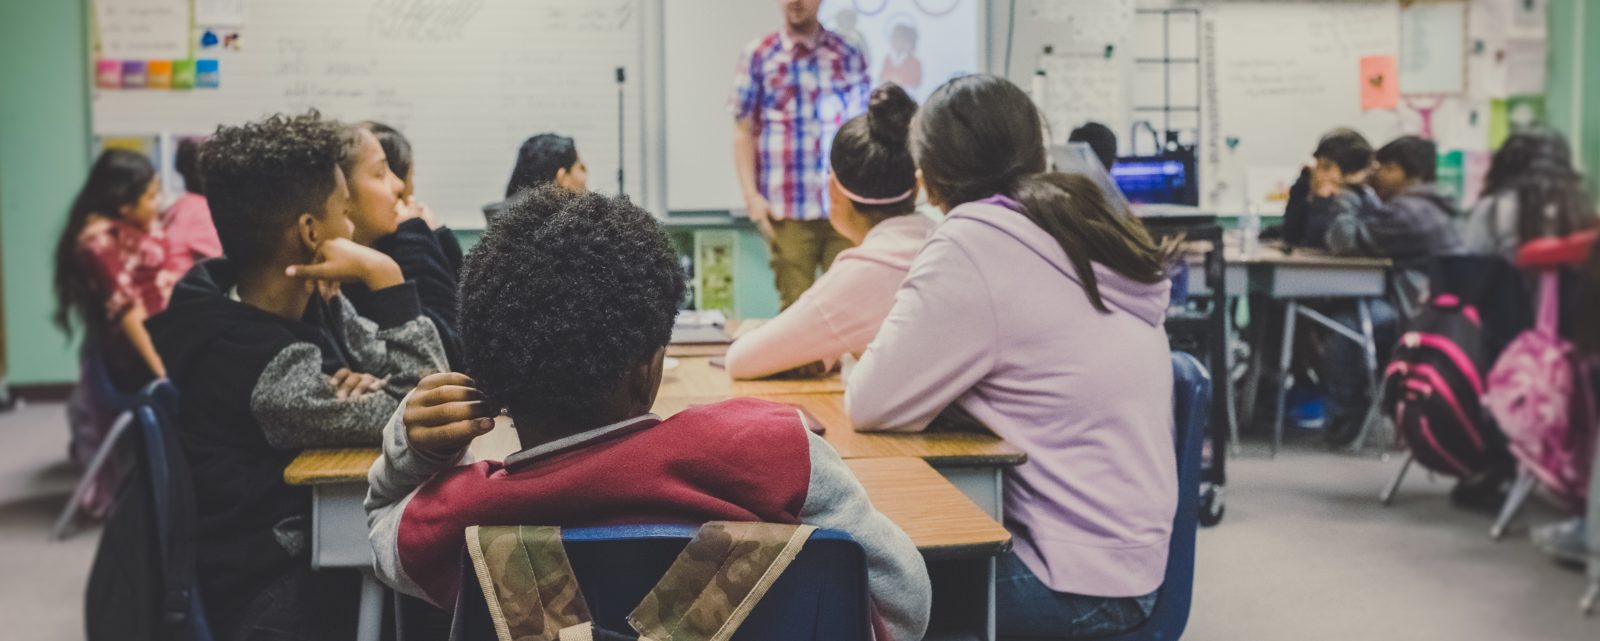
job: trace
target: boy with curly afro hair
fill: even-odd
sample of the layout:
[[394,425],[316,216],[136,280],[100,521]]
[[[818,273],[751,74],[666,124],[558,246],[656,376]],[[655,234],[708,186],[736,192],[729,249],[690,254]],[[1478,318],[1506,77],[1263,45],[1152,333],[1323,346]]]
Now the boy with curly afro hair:
[[[331,639],[355,622],[339,597],[356,593],[332,588],[340,581],[308,569],[311,501],[308,488],[287,486],[283,469],[304,448],[376,445],[385,419],[398,408],[400,399],[424,375],[445,370],[443,348],[434,325],[421,313],[417,292],[390,257],[350,241],[349,189],[338,164],[345,129],[314,114],[273,117],[240,126],[223,126],[207,143],[199,161],[212,214],[225,256],[199,264],[178,284],[166,311],[148,321],[152,339],[182,397],[178,427],[192,476],[197,514],[196,571],[209,621],[220,638]],[[363,319],[338,292],[341,283],[361,283],[373,292],[372,316]]]
[[[461,328],[467,372],[427,376],[385,427],[383,454],[369,473],[368,517],[377,573],[390,586],[443,607],[456,603],[465,529],[473,525],[553,525],[566,527],[634,523],[699,523],[716,520],[802,523],[849,532],[866,550],[880,638],[905,641],[922,638],[930,608],[927,569],[910,539],[871,504],[834,449],[808,429],[805,417],[793,407],[747,398],[693,407],[666,419],[650,414],[662,377],[663,359],[685,283],[674,250],[654,217],[624,199],[547,187],[513,197],[467,258],[462,283]],[[489,430],[503,409],[513,419],[523,450],[505,459],[455,467],[471,439]]]

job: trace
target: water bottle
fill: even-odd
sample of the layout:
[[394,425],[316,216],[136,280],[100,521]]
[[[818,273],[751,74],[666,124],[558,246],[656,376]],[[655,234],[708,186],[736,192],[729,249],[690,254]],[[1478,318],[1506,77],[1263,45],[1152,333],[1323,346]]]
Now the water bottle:
[[1255,258],[1259,250],[1259,239],[1261,231],[1261,219],[1255,205],[1250,205],[1240,224],[1242,239],[1241,248],[1246,258]]

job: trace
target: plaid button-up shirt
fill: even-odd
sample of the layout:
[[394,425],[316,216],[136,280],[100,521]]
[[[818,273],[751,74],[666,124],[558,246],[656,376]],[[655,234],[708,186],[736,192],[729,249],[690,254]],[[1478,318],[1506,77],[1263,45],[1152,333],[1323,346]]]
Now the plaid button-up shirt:
[[736,120],[752,119],[757,138],[756,172],[758,189],[771,203],[773,216],[778,219],[813,220],[828,218],[826,179],[831,142],[842,124],[865,110],[871,88],[865,57],[840,36],[822,29],[809,41],[797,40],[780,31],[753,42],[742,54],[736,72],[736,83],[730,107]]

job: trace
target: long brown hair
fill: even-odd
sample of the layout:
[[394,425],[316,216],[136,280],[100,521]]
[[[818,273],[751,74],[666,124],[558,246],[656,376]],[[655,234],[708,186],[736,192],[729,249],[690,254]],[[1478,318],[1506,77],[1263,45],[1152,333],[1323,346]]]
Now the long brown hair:
[[57,305],[52,318],[59,328],[70,336],[73,331],[73,320],[81,321],[91,340],[100,338],[106,326],[102,295],[96,292],[86,268],[78,259],[78,238],[93,215],[120,219],[122,207],[139,201],[156,175],[154,166],[144,155],[124,149],[107,149],[100,155],[91,168],[86,182],[73,201],[55,251],[54,290]]
[[1122,205],[1109,199],[1091,179],[1077,174],[1048,173],[1042,119],[1029,97],[1012,82],[992,75],[971,75],[952,80],[935,91],[920,110],[914,130],[914,150],[930,197],[951,207],[1002,194],[1022,203],[1024,215],[1058,242],[1078,273],[1089,301],[1098,311],[1107,312],[1092,265],[1096,262],[1133,281],[1152,284],[1167,278],[1158,250],[1145,229]]

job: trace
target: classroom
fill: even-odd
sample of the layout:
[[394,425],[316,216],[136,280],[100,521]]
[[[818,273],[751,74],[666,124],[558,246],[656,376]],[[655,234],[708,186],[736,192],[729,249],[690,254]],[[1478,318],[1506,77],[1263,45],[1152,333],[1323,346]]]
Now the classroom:
[[587,641],[1495,640],[1600,640],[1600,54],[1600,4],[1585,0],[0,0],[0,617],[7,637],[49,641]]

